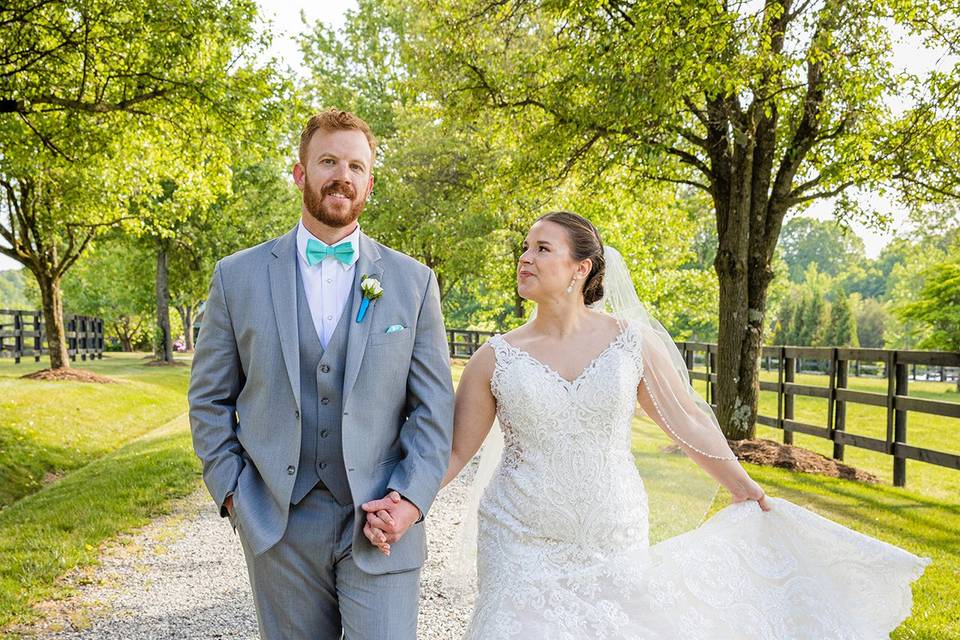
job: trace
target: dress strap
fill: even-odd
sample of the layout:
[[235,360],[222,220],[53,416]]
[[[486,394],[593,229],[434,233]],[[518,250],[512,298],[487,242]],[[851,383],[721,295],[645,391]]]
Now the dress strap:
[[494,371],[493,371],[490,382],[491,391],[496,399],[500,400],[500,388],[502,383],[503,373],[512,360],[516,358],[517,352],[502,335],[498,333],[490,337],[487,342],[494,351],[495,359]]

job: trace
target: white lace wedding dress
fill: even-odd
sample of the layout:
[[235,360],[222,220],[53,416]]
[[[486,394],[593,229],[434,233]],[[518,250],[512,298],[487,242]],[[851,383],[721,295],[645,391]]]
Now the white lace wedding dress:
[[772,511],[764,513],[754,501],[728,506],[695,530],[649,546],[647,496],[631,450],[631,426],[639,385],[645,374],[640,330],[629,326],[572,382],[497,335],[489,341],[497,358],[491,386],[505,443],[502,459],[480,502],[478,544],[479,595],[466,638],[471,640],[740,639],[883,639],[910,614],[912,600],[910,583],[920,576],[929,561],[834,523],[782,499],[770,499]]

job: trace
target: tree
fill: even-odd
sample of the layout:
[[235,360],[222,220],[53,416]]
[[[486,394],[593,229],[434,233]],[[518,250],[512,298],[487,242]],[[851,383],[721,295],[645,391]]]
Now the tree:
[[[719,283],[718,415],[728,437],[740,438],[754,435],[758,389],[758,367],[773,255],[786,213],[817,199],[844,195],[853,185],[866,189],[893,178],[895,151],[922,136],[916,125],[894,126],[883,97],[901,91],[916,79],[893,75],[887,63],[890,23],[912,19],[901,4],[867,0],[818,3],[770,0],[757,12],[751,4],[637,1],[560,3],[517,0],[412,0],[401,4],[409,24],[403,35],[407,63],[417,71],[418,88],[469,122],[479,111],[499,112],[502,126],[523,132],[519,164],[545,178],[565,175],[575,165],[587,165],[596,176],[614,166],[630,166],[635,177],[693,186],[710,195],[716,215],[718,250],[714,265]],[[851,198],[840,197],[841,215],[859,214]],[[913,11],[934,12],[936,2],[912,2]]]
[[[770,343],[774,345],[797,345],[795,337],[796,332],[794,323],[798,313],[797,308],[800,302],[791,297],[784,300],[779,307],[772,329]],[[802,317],[802,310],[799,316]]]
[[897,310],[902,319],[916,321],[927,326],[928,332],[918,345],[920,348],[960,351],[960,250],[946,262],[929,269],[924,274],[925,278],[923,286],[916,301],[907,304]]
[[0,309],[36,309],[38,305],[36,292],[28,279],[24,277],[23,269],[11,269],[0,272]]
[[839,347],[860,347],[857,331],[857,327],[852,308],[850,299],[843,290],[836,290],[834,294],[834,300],[830,306],[829,321],[824,336],[822,346]]
[[0,149],[0,187],[3,191],[0,207],[0,252],[20,262],[33,273],[41,290],[51,368],[69,367],[63,330],[61,280],[97,235],[108,228],[131,219],[129,212],[138,200],[156,195],[159,181],[154,175],[160,167],[182,176],[196,170],[195,155],[181,154],[183,141],[209,136],[208,124],[215,116],[228,128],[238,103],[236,91],[260,84],[257,75],[246,73],[237,65],[254,40],[255,5],[247,0],[215,0],[160,2],[149,0],[118,4],[102,0],[31,2],[20,0],[3,5],[0,26]]
[[73,313],[97,316],[104,320],[105,333],[114,333],[124,352],[132,351],[143,340],[155,302],[152,283],[153,261],[148,248],[142,242],[116,229],[102,236],[80,259],[64,279],[63,290],[68,309]]
[[883,303],[873,298],[865,298],[856,307],[857,333],[861,348],[885,348],[885,332],[894,319],[890,315]]
[[813,346],[817,344],[823,334],[823,329],[828,318],[829,310],[820,291],[814,290],[804,306],[802,321],[798,331],[798,343],[803,346]]
[[819,272],[835,277],[840,275],[852,265],[865,260],[863,241],[848,229],[844,229],[835,222],[820,221],[804,217],[794,217],[784,224],[780,234],[780,248],[789,270],[789,279],[794,282],[802,282],[809,264],[816,264]]

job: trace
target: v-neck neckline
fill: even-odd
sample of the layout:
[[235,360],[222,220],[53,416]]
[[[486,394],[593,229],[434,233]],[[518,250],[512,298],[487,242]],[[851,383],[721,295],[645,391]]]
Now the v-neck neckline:
[[589,372],[596,366],[598,362],[620,342],[624,336],[626,331],[626,327],[621,327],[618,333],[597,355],[592,358],[576,377],[570,380],[561,375],[556,369],[533,356],[529,352],[514,345],[501,335],[500,340],[510,348],[523,355],[546,371],[554,376],[563,384],[570,389],[578,386]]

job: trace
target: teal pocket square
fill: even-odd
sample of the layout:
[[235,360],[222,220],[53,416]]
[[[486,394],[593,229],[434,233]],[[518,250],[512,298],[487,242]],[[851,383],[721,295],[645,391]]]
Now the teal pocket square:
[[388,327],[385,332],[387,334],[403,330],[405,327],[399,324],[395,324]]

